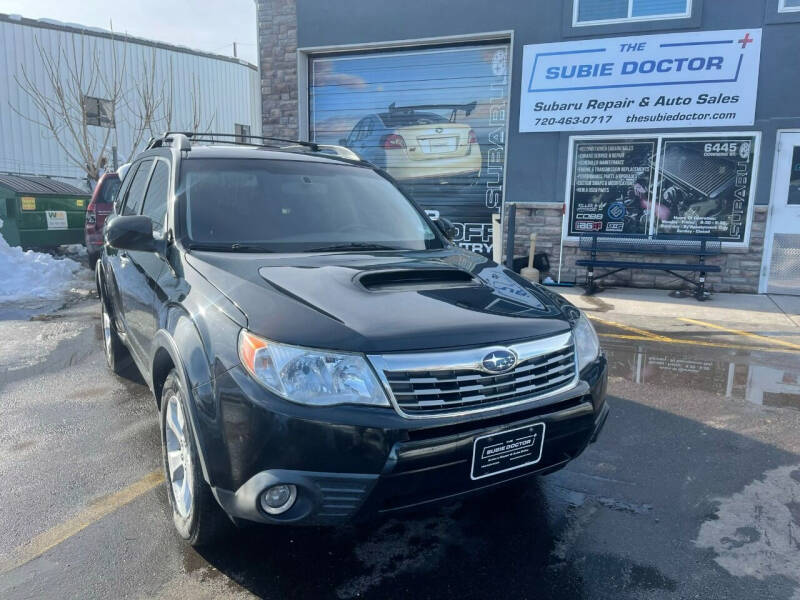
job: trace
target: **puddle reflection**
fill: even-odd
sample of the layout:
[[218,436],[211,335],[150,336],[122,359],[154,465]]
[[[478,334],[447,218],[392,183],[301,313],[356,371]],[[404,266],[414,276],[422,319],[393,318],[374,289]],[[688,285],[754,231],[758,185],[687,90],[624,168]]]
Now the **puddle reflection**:
[[797,355],[783,355],[754,352],[711,353],[702,350],[693,354],[691,348],[676,346],[667,348],[656,343],[626,343],[607,339],[602,342],[608,358],[610,375],[623,378],[635,383],[659,386],[690,388],[722,396],[751,402],[759,405],[800,410],[800,368],[789,366],[798,364]]

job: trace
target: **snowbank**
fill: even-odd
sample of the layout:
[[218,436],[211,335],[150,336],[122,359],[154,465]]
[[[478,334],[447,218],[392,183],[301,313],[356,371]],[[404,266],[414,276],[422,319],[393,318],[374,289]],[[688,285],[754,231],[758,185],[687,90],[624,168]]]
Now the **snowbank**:
[[65,293],[71,289],[82,268],[78,262],[68,258],[57,259],[50,255],[29,250],[24,252],[20,247],[10,247],[0,234],[0,304],[30,304],[39,301],[51,301],[60,299]]

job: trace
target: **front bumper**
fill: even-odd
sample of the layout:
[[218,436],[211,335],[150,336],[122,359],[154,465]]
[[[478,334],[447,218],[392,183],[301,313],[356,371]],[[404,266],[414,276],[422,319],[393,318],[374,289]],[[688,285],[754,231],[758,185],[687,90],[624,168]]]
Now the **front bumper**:
[[[605,402],[607,371],[605,359],[601,357],[595,364],[584,370],[577,386],[540,404],[530,403],[471,418],[411,422],[388,410],[370,426],[360,420],[363,410],[338,415],[343,422],[320,422],[306,416],[272,413],[249,403],[237,402],[238,424],[236,439],[221,440],[227,465],[220,464],[220,453],[208,464],[210,446],[203,442],[212,489],[221,506],[231,517],[267,523],[336,524],[462,496],[535,473],[542,474],[560,469],[583,452],[587,445],[596,440],[610,411]],[[546,429],[541,459],[537,463],[478,480],[470,479],[474,438],[535,423],[545,423]],[[290,483],[298,486],[298,500],[282,515],[268,515],[259,508],[260,492],[277,483]],[[230,385],[243,386],[245,395],[253,392],[235,369],[227,374]],[[223,398],[221,407],[222,419],[230,409]],[[233,485],[213,485],[227,478]],[[246,416],[240,412],[246,406],[253,410]],[[249,430],[260,442],[250,440]]]

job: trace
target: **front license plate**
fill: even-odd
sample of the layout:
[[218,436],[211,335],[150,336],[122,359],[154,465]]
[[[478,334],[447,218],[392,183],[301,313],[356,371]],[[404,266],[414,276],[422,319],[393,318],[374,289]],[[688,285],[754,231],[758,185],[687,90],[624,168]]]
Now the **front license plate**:
[[541,460],[545,430],[545,423],[537,423],[516,429],[497,432],[489,435],[479,437],[474,440],[471,479],[475,480],[535,464]]

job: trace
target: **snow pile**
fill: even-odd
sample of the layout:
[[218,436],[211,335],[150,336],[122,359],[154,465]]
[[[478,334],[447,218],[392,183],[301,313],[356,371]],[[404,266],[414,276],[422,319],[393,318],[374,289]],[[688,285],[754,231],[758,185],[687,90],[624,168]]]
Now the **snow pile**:
[[0,304],[30,304],[39,301],[56,301],[71,289],[82,268],[79,263],[69,258],[57,259],[50,255],[29,250],[24,252],[20,247],[10,247],[4,238],[0,234]]

